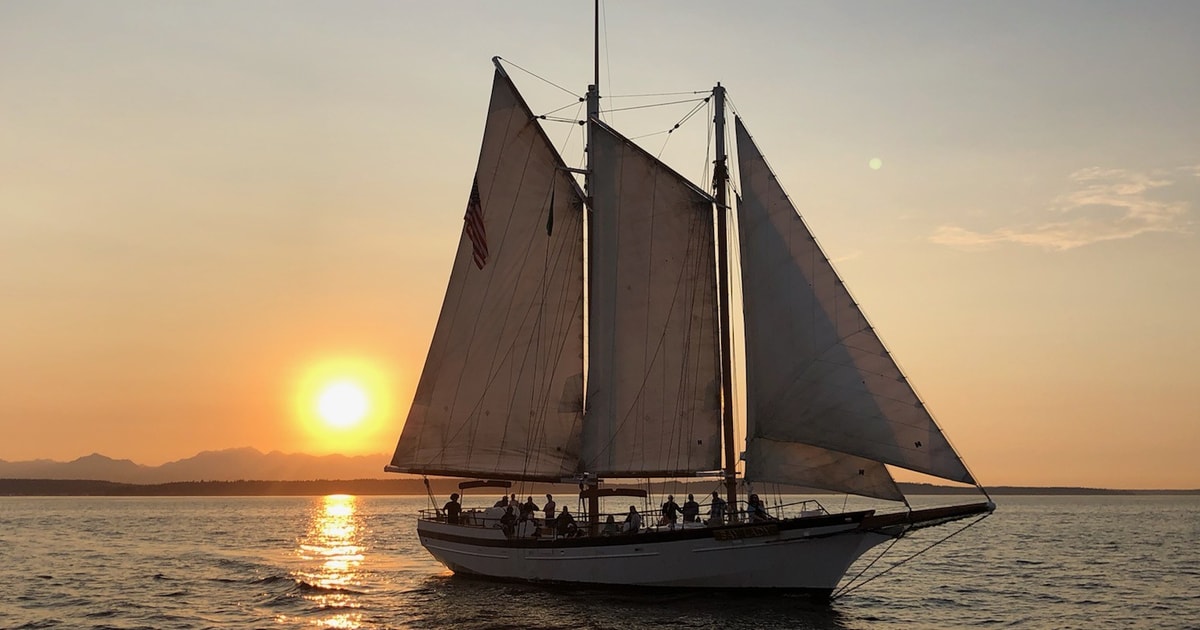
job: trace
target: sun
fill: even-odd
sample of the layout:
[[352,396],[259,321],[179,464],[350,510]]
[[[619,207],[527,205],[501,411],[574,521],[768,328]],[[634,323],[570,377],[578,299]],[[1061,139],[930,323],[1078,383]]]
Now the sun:
[[286,391],[286,402],[296,423],[297,437],[304,441],[303,450],[313,454],[378,454],[396,439],[399,429],[395,423],[395,400],[399,392],[407,394],[407,382],[398,378],[398,371],[391,360],[386,357],[335,355],[314,359],[298,366],[292,377],[292,385]]
[[358,425],[366,416],[370,409],[370,401],[364,387],[352,380],[337,380],[324,385],[317,397],[316,403],[318,416],[329,426],[336,428],[349,428]]

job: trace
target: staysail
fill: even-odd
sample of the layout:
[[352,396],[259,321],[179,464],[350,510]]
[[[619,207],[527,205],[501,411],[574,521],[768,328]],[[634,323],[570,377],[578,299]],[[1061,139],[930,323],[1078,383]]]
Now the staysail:
[[[804,223],[738,117],[736,131],[742,199],[738,214],[745,322],[746,381],[748,450],[769,452],[777,447],[756,440],[807,445],[966,483],[974,483],[972,477],[877,336]],[[783,458],[772,458],[780,464],[755,471],[764,478],[796,476],[797,471]],[[842,477],[856,462],[844,461],[834,477]]]
[[589,138],[594,207],[591,219],[590,314],[588,392],[582,470],[608,477],[683,476],[720,467],[719,356],[712,198],[640,148],[599,121],[592,120]]
[[388,471],[499,478],[555,480],[575,472],[579,461],[583,389],[583,312],[582,197],[572,177],[506,74],[497,69],[475,180],[464,228],[442,308],[412,406]]
[[752,482],[769,482],[814,488],[897,501],[904,501],[904,496],[885,466],[878,462],[801,443],[778,441],[761,437],[753,437],[747,442],[745,480]]

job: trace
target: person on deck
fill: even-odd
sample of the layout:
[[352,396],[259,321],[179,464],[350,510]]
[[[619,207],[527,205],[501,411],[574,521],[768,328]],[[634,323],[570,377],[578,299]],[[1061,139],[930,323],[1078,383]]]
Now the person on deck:
[[672,529],[675,526],[681,509],[674,499],[673,495],[668,495],[667,501],[662,504],[661,511],[662,519],[659,525],[669,525]]
[[511,538],[513,534],[516,521],[516,516],[514,513],[513,507],[510,505],[505,508],[506,510],[505,514],[500,519],[500,524],[505,535]]
[[556,517],[556,505],[551,494],[546,494],[547,501],[544,506],[545,524],[548,527],[553,527]]
[[495,503],[493,507],[508,507],[509,501],[507,495],[502,495],[500,499]]
[[634,505],[630,505],[629,511],[624,520],[624,528],[625,533],[633,534],[637,533],[640,529],[642,521],[642,517]]
[[689,493],[688,500],[682,505],[682,512],[684,523],[694,522],[698,522],[699,504],[694,499],[694,495]]
[[712,491],[712,500],[708,514],[709,518],[708,524],[711,526],[715,525],[719,525],[723,523],[725,519],[726,508],[727,504],[725,500],[720,497],[718,491]]
[[560,537],[572,537],[576,535],[578,531],[578,527],[575,522],[573,517],[569,512],[568,507],[564,506],[561,513],[558,515],[556,523],[557,532]]
[[541,509],[533,502],[532,497],[528,497],[526,502],[520,506],[520,510],[522,517],[528,518],[532,518],[533,514],[539,511]]
[[450,501],[444,505],[443,510],[446,516],[446,522],[449,524],[459,524],[461,511],[461,506],[458,501],[460,494],[454,493],[450,495]]
[[776,520],[768,514],[765,506],[757,494],[751,494],[748,501],[747,510],[750,522],[762,522]]
[[607,517],[602,533],[603,536],[612,536],[620,532],[615,521],[614,516],[610,514]]

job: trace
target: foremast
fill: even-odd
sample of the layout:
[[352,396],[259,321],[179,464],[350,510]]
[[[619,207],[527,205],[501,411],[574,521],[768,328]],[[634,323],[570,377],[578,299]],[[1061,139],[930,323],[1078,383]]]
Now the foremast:
[[737,450],[735,442],[733,379],[732,338],[730,306],[729,269],[729,244],[727,224],[727,192],[728,184],[727,153],[725,143],[725,88],[718,82],[713,91],[714,103],[714,133],[716,154],[713,185],[715,198],[718,260],[718,306],[719,310],[722,386],[722,431],[724,451],[724,477],[726,489],[726,500],[730,510],[736,510],[737,500]]

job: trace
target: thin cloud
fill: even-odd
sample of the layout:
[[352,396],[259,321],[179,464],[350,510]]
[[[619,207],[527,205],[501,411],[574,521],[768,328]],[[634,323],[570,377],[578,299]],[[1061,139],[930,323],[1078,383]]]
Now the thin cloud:
[[[1024,226],[1001,228],[988,232],[979,232],[956,226],[940,226],[930,238],[935,243],[962,248],[981,248],[1004,243],[1014,243],[1061,251],[1105,241],[1125,239],[1152,232],[1188,232],[1184,219],[1189,205],[1179,201],[1165,201],[1152,198],[1150,192],[1172,186],[1176,182],[1163,175],[1135,172],[1127,170],[1092,167],[1073,172],[1069,177],[1075,189],[1054,199],[1044,211],[1054,216],[1052,220]],[[1200,177],[1200,167],[1184,167]]]
[[834,264],[840,264],[840,263],[858,258],[863,254],[863,250],[853,250],[833,259],[830,259],[830,262]]

